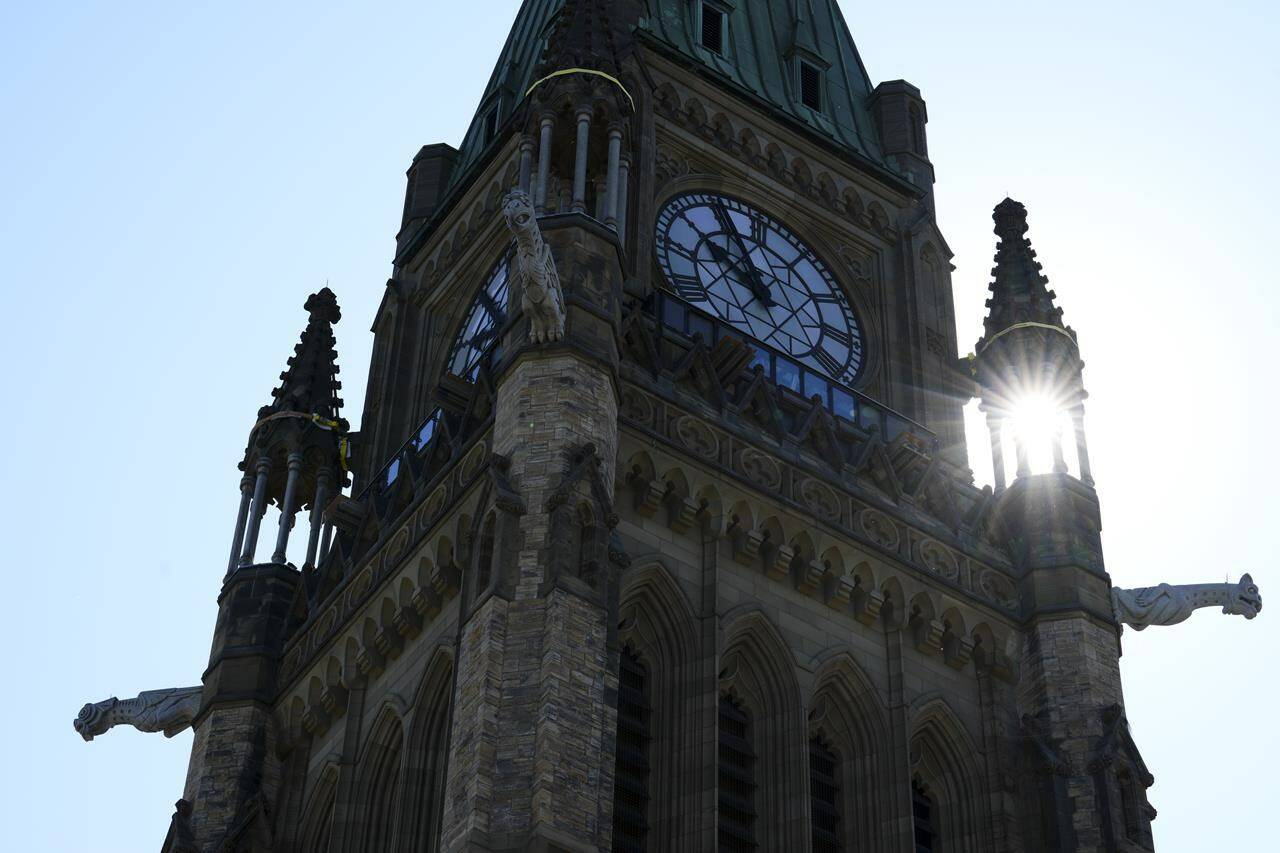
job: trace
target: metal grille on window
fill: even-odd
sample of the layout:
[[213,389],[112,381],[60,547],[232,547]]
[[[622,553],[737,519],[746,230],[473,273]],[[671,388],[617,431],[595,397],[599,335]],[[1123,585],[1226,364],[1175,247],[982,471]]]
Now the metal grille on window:
[[724,12],[704,2],[701,6],[701,42],[702,46],[718,54],[723,53],[724,20]]
[[822,108],[821,70],[808,62],[799,61],[799,75],[801,99],[804,105],[819,112]]
[[756,757],[752,747],[750,720],[747,713],[735,699],[722,695],[719,706],[718,773],[718,848],[721,853],[742,853],[756,850],[755,828],[756,814],[754,803]]
[[623,648],[620,658],[613,829],[613,850],[619,853],[645,853],[648,827],[647,818],[649,765],[648,760],[650,707],[647,696],[647,672],[642,662],[630,647]]
[[820,736],[814,736],[809,743],[810,789],[812,836],[812,853],[841,853],[843,849],[839,809],[840,793],[839,776],[840,758]]
[[914,846],[915,853],[932,853],[936,850],[935,843],[937,835],[934,823],[934,804],[927,791],[918,779],[912,779],[912,803]]

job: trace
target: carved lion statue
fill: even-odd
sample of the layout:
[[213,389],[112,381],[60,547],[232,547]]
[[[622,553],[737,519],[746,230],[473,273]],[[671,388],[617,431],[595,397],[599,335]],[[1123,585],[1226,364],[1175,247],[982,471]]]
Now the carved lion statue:
[[118,725],[130,725],[142,732],[162,731],[166,737],[172,737],[189,727],[200,706],[201,688],[197,686],[141,692],[136,698],[122,700],[115,697],[99,702],[85,704],[72,724],[86,742]]
[[1248,619],[1253,619],[1259,614],[1262,608],[1262,601],[1258,585],[1254,582],[1250,574],[1245,573],[1237,584],[1230,585],[1229,597],[1223,608],[1224,614],[1233,615],[1241,615]]
[[1113,607],[1117,621],[1141,631],[1151,625],[1172,625],[1185,621],[1196,609],[1220,606],[1224,614],[1244,616],[1247,620],[1255,618],[1262,609],[1262,600],[1258,586],[1249,574],[1244,574],[1239,582],[1183,585],[1160,584],[1156,586],[1136,589],[1112,589]]
[[520,285],[522,310],[530,322],[530,340],[535,343],[563,339],[565,315],[562,290],[550,247],[543,240],[537,222],[534,208],[527,193],[516,189],[508,194],[503,203],[503,213],[507,226],[515,238],[516,250],[512,265],[512,277]]

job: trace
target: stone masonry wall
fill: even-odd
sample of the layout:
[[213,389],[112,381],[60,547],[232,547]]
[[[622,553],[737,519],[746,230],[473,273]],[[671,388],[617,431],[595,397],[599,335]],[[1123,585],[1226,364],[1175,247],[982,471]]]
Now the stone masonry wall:
[[265,762],[264,775],[273,777],[262,781],[274,791],[279,781],[279,770],[268,741],[271,724],[268,711],[259,705],[247,704],[239,706],[221,707],[211,711],[195,730],[192,750],[183,797],[193,804],[192,827],[198,846],[203,850],[213,850],[224,832],[233,824],[247,796],[257,789],[256,780],[244,778],[244,769]]
[[[524,353],[499,383],[495,416],[494,451],[510,458],[509,478],[525,502],[514,565],[497,567],[499,592],[480,602],[464,626],[459,651],[443,844],[446,850],[544,849],[607,850],[610,844],[616,678],[608,644],[611,614],[599,597],[580,585],[561,588],[551,574],[551,516],[545,505],[567,471],[570,451],[591,442],[605,463],[601,470],[611,494],[616,441],[616,395],[606,371],[571,351]],[[578,483],[575,499],[590,499],[590,482]]]

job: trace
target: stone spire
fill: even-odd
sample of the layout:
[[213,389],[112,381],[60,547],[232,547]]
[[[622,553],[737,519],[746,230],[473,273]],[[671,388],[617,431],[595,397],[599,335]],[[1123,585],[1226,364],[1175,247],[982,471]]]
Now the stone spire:
[[[605,0],[567,0],[556,17],[544,51],[535,72],[535,78],[540,79],[555,72],[576,68],[602,72],[617,77],[620,69],[619,47],[626,43],[626,34],[617,28],[616,20],[634,20],[637,15],[632,2],[610,3]],[[619,7],[622,14],[615,17],[610,11],[611,6]]]
[[280,507],[279,534],[269,563],[282,565],[287,559],[287,546],[295,515],[304,508],[312,509],[305,564],[315,565],[320,541],[323,507],[347,482],[345,463],[348,422],[341,418],[336,344],[332,326],[342,317],[334,293],[327,287],[311,295],[303,306],[310,317],[285,371],[280,374],[281,384],[272,392],[273,402],[261,408],[250,433],[242,463],[241,497],[227,573],[254,564],[261,521],[269,505]]
[[342,401],[336,394],[342,384],[336,379],[338,372],[336,342],[332,326],[340,320],[341,313],[334,293],[326,287],[307,298],[304,308],[309,314],[309,319],[285,371],[280,374],[281,384],[272,391],[273,402],[259,410],[259,419],[285,411],[317,416],[328,421],[338,421]]
[[995,233],[1000,239],[996,251],[992,282],[989,287],[991,296],[986,302],[988,313],[984,323],[984,335],[977,345],[980,352],[1000,334],[1019,324],[1036,323],[1070,331],[1062,322],[1062,310],[1053,303],[1057,295],[1047,287],[1048,281],[1026,235],[1028,228],[1025,205],[1006,197],[994,210]]
[[[1008,197],[994,208],[995,233],[999,237],[983,335],[976,346],[975,373],[982,390],[981,409],[986,413],[991,434],[994,472],[997,490],[1004,489],[1005,477],[1002,448],[1005,422],[1030,406],[1046,408],[1072,420],[1081,480],[1093,484],[1083,426],[1083,402],[1087,397],[1083,384],[1081,361],[1075,332],[1062,322],[1062,311],[1026,235],[1028,230],[1026,206]],[[1052,435],[1055,472],[1068,471],[1062,450],[1062,431]],[[1025,442],[1017,434],[1018,477],[1031,473]]]

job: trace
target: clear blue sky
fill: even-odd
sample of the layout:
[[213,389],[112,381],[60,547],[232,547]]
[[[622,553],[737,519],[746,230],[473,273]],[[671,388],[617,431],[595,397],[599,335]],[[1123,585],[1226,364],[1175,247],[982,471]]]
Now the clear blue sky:
[[[197,682],[205,663],[235,507],[242,441],[301,330],[305,295],[330,281],[346,316],[337,329],[350,417],[359,417],[370,346],[369,324],[387,278],[408,161],[424,142],[459,142],[518,4],[515,0],[417,3],[9,3],[0,13],[0,274],[4,311],[0,358],[10,480],[0,507],[6,553],[1,642],[7,653],[3,811],[6,849],[128,851],[158,848],[183,782],[191,735],[169,740],[124,729],[85,745],[69,725],[83,701]],[[1119,585],[1211,581],[1251,569],[1266,593],[1280,591],[1274,543],[1278,512],[1276,336],[1280,331],[1275,253],[1280,24],[1272,2],[919,2],[911,5],[846,1],[843,6],[873,81],[906,77],[925,92],[941,224],[954,250],[956,301],[961,341],[977,340],[994,243],[989,210],[1007,193],[1029,205],[1032,239],[1088,360],[1089,437],[1104,510],[1107,565]],[[1250,849],[1271,818],[1280,745],[1275,716],[1280,616],[1269,611],[1251,623],[1205,611],[1180,626],[1124,635],[1127,706],[1138,743],[1155,774],[1156,840],[1163,852]],[[981,476],[985,435],[971,438]]]

